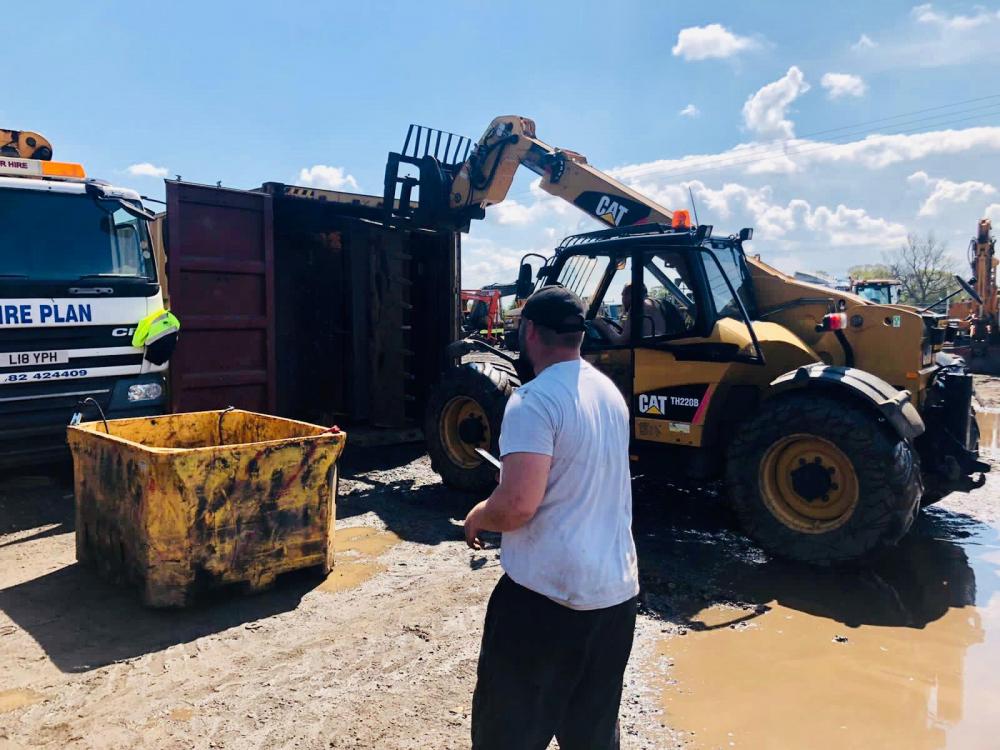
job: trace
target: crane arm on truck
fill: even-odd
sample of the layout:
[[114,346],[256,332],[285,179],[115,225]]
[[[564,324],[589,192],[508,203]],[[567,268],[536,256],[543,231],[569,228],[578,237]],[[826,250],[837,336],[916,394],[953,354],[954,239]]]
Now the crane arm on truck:
[[0,129],[0,156],[9,156],[46,161],[52,159],[52,146],[48,140],[36,132]]

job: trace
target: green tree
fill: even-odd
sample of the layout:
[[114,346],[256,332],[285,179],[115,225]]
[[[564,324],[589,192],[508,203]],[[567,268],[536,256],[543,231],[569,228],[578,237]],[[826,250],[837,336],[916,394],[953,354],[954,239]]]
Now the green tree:
[[885,279],[894,277],[892,272],[888,266],[884,264],[863,264],[850,267],[848,271],[849,276],[855,280]]
[[908,234],[906,244],[885,256],[885,264],[891,276],[900,280],[902,285],[900,301],[906,304],[921,305],[928,305],[940,299],[956,289],[957,285],[954,278],[955,259],[948,255],[946,246],[936,238],[933,232],[928,232],[924,237],[913,233]]

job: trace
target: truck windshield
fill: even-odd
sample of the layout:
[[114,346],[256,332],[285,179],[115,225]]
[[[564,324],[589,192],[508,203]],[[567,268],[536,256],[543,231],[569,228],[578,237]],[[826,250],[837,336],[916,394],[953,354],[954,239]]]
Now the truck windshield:
[[84,194],[71,194],[14,189],[0,189],[0,279],[60,281],[107,277],[155,280],[155,267],[147,228],[144,221],[132,216],[115,200],[95,200]]
[[867,286],[859,288],[858,294],[864,298],[874,303],[887,305],[895,303],[892,286]]

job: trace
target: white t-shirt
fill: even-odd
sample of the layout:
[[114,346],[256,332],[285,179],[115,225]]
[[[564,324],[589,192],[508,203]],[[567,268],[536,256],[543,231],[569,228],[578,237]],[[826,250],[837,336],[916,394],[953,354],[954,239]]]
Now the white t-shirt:
[[636,595],[639,589],[635,546],[631,531],[632,503],[628,448],[630,432],[628,406],[613,382],[582,359],[564,362],[547,367],[534,379],[515,391],[506,405],[499,444],[501,456],[521,452],[553,456],[545,495],[535,516],[524,527],[502,534],[501,565],[513,581],[572,609],[589,610],[615,606]]

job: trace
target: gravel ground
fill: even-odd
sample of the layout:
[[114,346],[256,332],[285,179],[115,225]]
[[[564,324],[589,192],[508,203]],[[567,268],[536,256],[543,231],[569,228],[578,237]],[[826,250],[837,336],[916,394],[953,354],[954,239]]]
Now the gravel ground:
[[[44,476],[25,474],[0,478],[0,748],[460,748],[468,746],[470,702],[485,603],[500,573],[496,536],[487,550],[473,553],[462,543],[460,522],[474,498],[443,488],[418,447],[347,450],[344,458],[337,526],[338,568],[325,582],[305,573],[286,576],[272,591],[249,597],[225,591],[186,611],[161,612],[142,609],[133,591],[108,585],[75,562],[71,486],[66,470],[55,467]],[[663,709],[663,685],[670,680],[670,642],[684,635],[699,612],[716,603],[752,608],[783,596],[782,587],[808,587],[811,570],[771,561],[738,533],[715,488],[640,480],[636,482],[636,536],[640,554],[643,604],[622,704],[623,748],[661,748],[685,745],[697,739],[672,729]],[[915,533],[963,537],[960,521],[997,524],[1000,519],[1000,471],[981,490],[947,499]],[[1000,380],[983,400],[1000,407]]]

